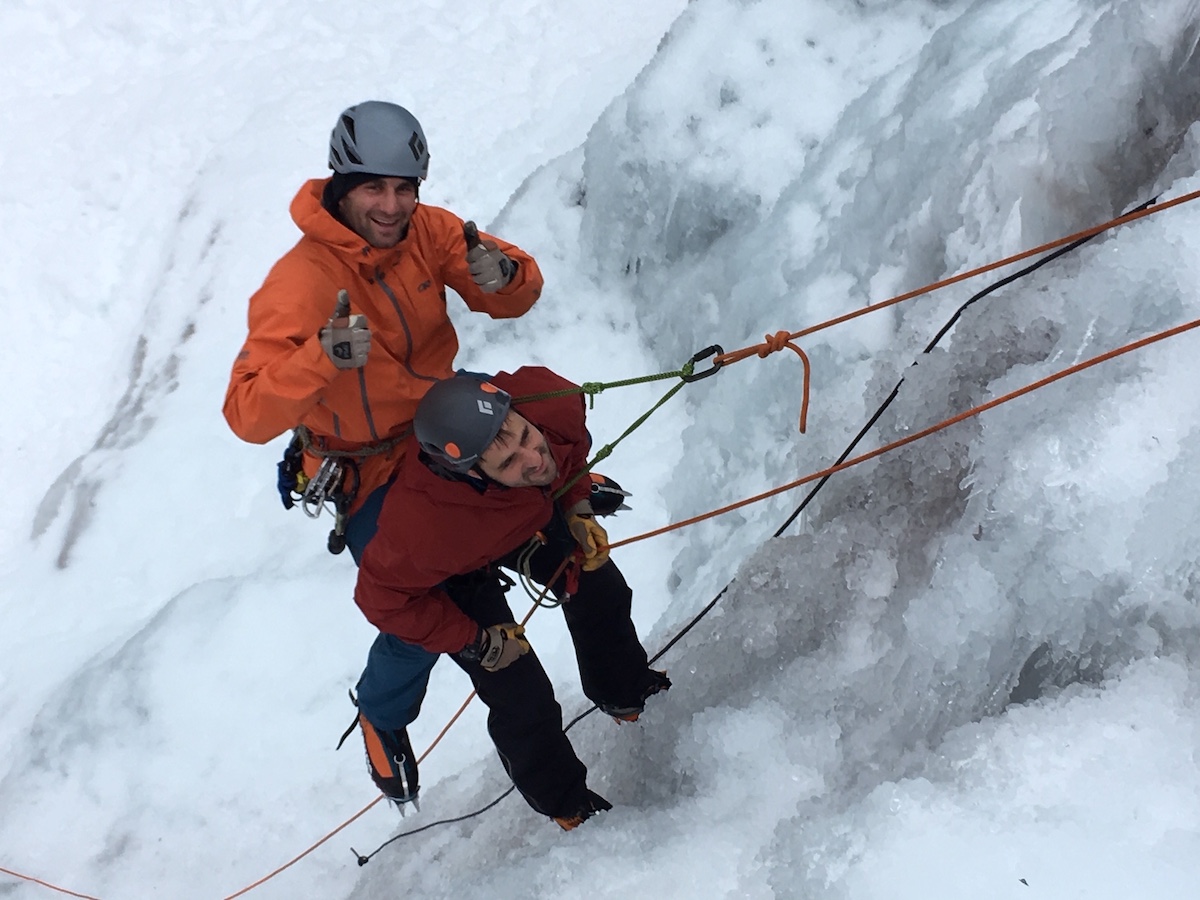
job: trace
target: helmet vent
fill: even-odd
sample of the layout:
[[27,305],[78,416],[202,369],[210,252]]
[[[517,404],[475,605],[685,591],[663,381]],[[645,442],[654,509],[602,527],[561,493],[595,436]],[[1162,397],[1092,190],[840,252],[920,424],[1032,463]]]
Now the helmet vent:
[[342,124],[349,137],[352,142],[356,142],[355,127],[355,123],[352,117],[344,114],[341,118]]

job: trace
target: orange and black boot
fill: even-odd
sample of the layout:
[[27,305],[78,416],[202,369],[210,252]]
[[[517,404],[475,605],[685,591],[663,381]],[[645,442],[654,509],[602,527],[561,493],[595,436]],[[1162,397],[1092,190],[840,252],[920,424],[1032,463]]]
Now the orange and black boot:
[[603,705],[599,707],[601,711],[610,716],[619,724],[637,722],[644,709],[645,700],[657,693],[668,690],[672,685],[665,671],[649,670],[653,680],[643,693],[642,702],[635,706],[622,707]]
[[419,788],[417,762],[406,729],[389,730],[376,729],[360,711],[359,722],[365,744],[368,766],[372,779],[381,792],[403,812],[405,804],[411,802],[419,812],[417,797]]
[[579,805],[578,809],[566,815],[551,817],[565,832],[572,830],[597,813],[603,811],[611,810],[613,805],[599,795],[590,790],[586,790],[586,796]]

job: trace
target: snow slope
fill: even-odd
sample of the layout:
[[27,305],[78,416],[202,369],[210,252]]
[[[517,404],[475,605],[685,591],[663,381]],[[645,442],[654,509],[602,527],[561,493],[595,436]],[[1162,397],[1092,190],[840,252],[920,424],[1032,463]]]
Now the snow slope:
[[[793,1],[696,0],[666,4],[474,4],[469,10],[429,0],[416,18],[316,4],[136,4],[118,12],[57,1],[0,12],[7,129],[0,151],[9,178],[0,194],[9,241],[0,290],[24,327],[3,360],[12,419],[0,603],[0,865],[97,897],[223,897],[271,872],[373,799],[357,747],[332,753],[371,633],[350,602],[353,567],[321,550],[326,526],[279,509],[271,468],[283,447],[239,444],[218,414],[229,364],[242,338],[245,299],[295,236],[285,206],[299,182],[323,170],[323,142],[339,108],[372,95],[409,104],[430,135],[434,166],[422,197],[490,225],[538,256],[548,292],[530,315],[505,324],[456,313],[469,368],[546,364],[581,382],[669,371],[712,342],[733,349],[802,328],[1100,222],[1146,200],[1200,190],[1198,5],[1187,0]],[[636,621],[653,653],[728,585],[718,605],[661,659],[676,685],[631,728],[588,716],[570,734],[614,810],[565,835],[510,796],[484,815],[396,841],[360,872],[348,847],[367,853],[396,832],[475,811],[508,787],[474,708],[423,765],[423,811],[400,820],[381,804],[251,897],[562,896],[906,898],[1193,897],[1200,877],[1196,430],[1193,331],[1059,382],[831,479],[793,527],[771,537],[805,495],[799,490],[615,552],[635,589]],[[858,449],[869,450],[1135,339],[1196,319],[1200,206],[1189,203],[1115,230],[972,305],[930,354],[921,352],[958,307],[1003,271],[871,314],[801,341],[814,366],[808,433],[797,434],[801,363],[789,352],[739,363],[686,389],[603,464],[636,497],[609,532],[626,539],[829,466],[902,379],[896,398]],[[538,612],[530,631],[569,715],[583,710],[565,630],[552,612]],[[590,422],[599,442],[611,440],[666,390],[662,383],[600,396]],[[455,668],[438,666],[413,743],[426,747],[468,690]],[[48,888],[0,876],[6,897],[48,897]]]

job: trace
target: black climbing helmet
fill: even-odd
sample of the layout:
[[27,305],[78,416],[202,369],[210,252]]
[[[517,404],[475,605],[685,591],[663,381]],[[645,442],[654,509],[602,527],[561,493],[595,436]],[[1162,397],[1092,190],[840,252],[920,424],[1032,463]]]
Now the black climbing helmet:
[[420,402],[414,418],[414,430],[421,449],[438,463],[454,473],[465,473],[471,469],[499,434],[511,405],[511,396],[478,375],[462,373],[452,378],[438,382],[429,389]]
[[366,101],[351,107],[342,112],[331,134],[329,160],[329,167],[339,174],[366,173],[375,175],[423,180],[427,177],[430,157],[422,127],[416,118],[403,107],[384,101]]

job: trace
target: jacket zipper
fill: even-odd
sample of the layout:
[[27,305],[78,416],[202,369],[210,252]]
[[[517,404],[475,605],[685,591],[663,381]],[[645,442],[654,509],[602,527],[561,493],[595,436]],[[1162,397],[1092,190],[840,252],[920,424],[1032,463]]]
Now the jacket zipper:
[[413,343],[412,334],[404,314],[396,296],[385,280],[382,270],[377,268],[375,272],[375,278],[378,283],[391,303],[404,330],[407,342],[407,349],[403,363],[404,367],[413,378],[437,383],[438,378],[417,373],[412,366]]

